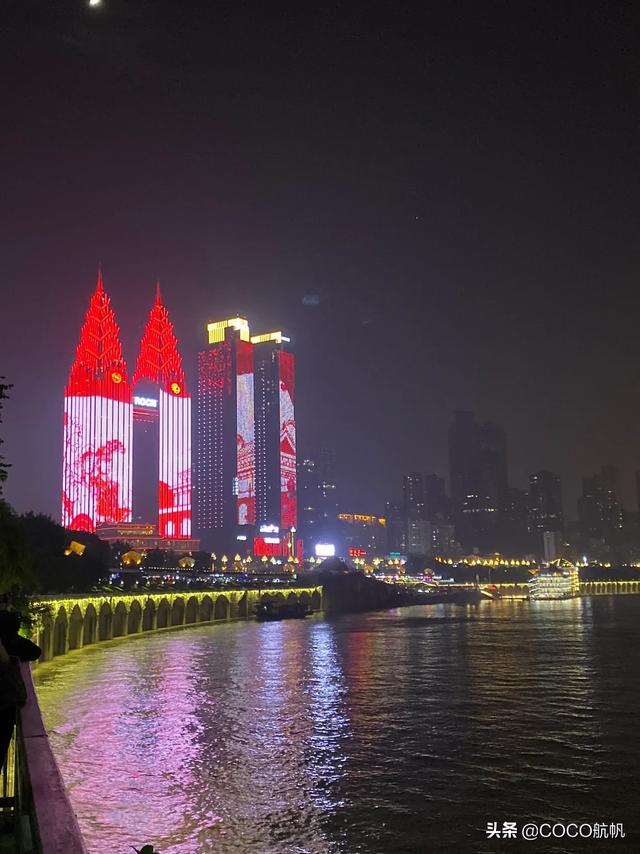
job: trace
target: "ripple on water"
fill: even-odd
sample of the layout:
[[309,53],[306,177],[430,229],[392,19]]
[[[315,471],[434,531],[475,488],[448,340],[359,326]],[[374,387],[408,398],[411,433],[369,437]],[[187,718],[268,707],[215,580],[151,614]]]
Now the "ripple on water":
[[483,603],[477,607],[434,606],[339,618],[267,624],[240,623],[145,636],[117,644],[94,647],[36,669],[38,691],[52,743],[91,852],[118,852],[151,840],[163,854],[203,854],[207,852],[367,852],[488,849],[483,828],[489,820],[624,821],[629,835],[610,850],[622,851],[638,825],[638,744],[634,724],[640,696],[638,660],[628,654],[640,642],[640,596],[536,605]]

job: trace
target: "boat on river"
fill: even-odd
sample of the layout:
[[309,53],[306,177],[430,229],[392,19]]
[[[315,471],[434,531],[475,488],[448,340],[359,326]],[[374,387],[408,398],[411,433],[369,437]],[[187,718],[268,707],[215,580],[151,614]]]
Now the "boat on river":
[[478,587],[469,587],[467,588],[438,588],[427,594],[424,599],[424,604],[448,604],[465,605],[476,604],[485,599],[491,599],[495,597]]
[[255,616],[258,622],[277,621],[287,619],[303,619],[307,616],[312,614],[313,612],[309,605],[302,602],[296,602],[292,603],[284,602],[279,603],[269,600],[256,606]]

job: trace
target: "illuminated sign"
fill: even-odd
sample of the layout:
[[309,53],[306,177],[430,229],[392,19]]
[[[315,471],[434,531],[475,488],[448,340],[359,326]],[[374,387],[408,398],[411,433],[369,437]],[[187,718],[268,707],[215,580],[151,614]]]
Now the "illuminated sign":
[[360,557],[364,556],[368,553],[365,549],[355,548],[351,548],[347,551],[350,557]]
[[294,383],[294,358],[291,353],[279,352],[278,359],[280,380],[279,387],[280,422],[280,469],[281,491],[280,504],[281,528],[294,528],[297,524],[297,477],[296,454],[296,427],[294,407],[295,394]]
[[237,541],[245,541],[247,540],[247,536],[245,535],[237,535],[236,538]]
[[139,406],[151,408],[158,408],[158,400],[151,398],[136,396],[134,395],[133,399],[134,405]]
[[379,524],[383,526],[386,525],[386,519],[379,517],[369,515],[340,513],[337,518],[348,523]]
[[335,545],[331,544],[326,544],[318,543],[315,547],[315,551],[316,557],[334,557],[336,553]]
[[281,557],[286,556],[286,548],[278,538],[268,537],[255,537],[253,545],[253,554],[257,557]]
[[260,526],[260,533],[279,533],[279,526],[269,524],[269,525],[264,524]]
[[191,536],[191,497],[192,491],[191,468],[191,396],[178,397],[160,390],[159,463],[158,522],[158,532],[161,537],[187,538]]
[[236,427],[237,461],[237,519],[238,525],[253,525],[256,520],[255,480],[256,474],[255,449],[254,384],[252,344],[240,340],[237,344],[237,388],[236,405],[237,423]]

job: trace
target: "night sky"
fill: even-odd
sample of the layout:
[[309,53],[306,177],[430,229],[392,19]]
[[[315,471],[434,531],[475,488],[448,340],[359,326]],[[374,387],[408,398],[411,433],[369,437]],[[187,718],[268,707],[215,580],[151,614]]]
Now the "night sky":
[[[15,386],[5,409],[3,451],[13,466],[4,494],[18,508],[60,513],[63,391],[100,261],[131,370],[158,276],[194,388],[195,352],[205,343],[205,322],[246,313],[255,332],[282,327],[296,340],[299,450],[310,455],[322,441],[336,450],[343,509],[374,513],[399,492],[402,472],[416,469],[447,474],[446,432],[453,408],[470,408],[507,430],[512,485],[524,487],[528,473],[543,466],[561,473],[567,513],[573,517],[580,476],[609,461],[620,466],[626,499],[634,510],[633,471],[640,466],[637,326],[640,313],[640,53],[638,19],[631,3],[507,3],[345,4],[182,2],[105,0],[95,9],[80,0],[5,0],[1,13],[2,123],[0,370]],[[319,295],[319,306],[303,304],[304,294]]]

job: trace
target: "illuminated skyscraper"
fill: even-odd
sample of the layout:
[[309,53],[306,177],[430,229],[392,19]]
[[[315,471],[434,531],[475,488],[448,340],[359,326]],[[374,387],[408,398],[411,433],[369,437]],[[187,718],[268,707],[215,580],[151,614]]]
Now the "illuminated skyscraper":
[[231,546],[239,529],[255,525],[255,435],[253,371],[253,348],[246,319],[238,317],[208,324],[209,349],[198,353],[197,442],[195,466],[195,484],[197,500],[197,526],[205,547],[226,548]]
[[251,337],[254,348],[255,380],[256,489],[258,524],[276,525],[282,531],[297,527],[297,480],[295,402],[295,356],[285,348],[290,342],[280,331]]
[[133,380],[129,382],[115,317],[100,276],[85,319],[65,395],[62,518],[64,526],[74,529],[92,531],[104,526],[124,532],[133,518],[150,526],[156,539],[185,540],[191,537],[191,400],[186,391],[183,370],[175,336],[159,292],[145,328]]
[[247,319],[238,317],[208,324],[209,348],[198,354],[197,442],[195,482],[197,501],[197,526],[205,546],[229,551],[238,539],[249,546],[256,526],[269,525],[282,533],[296,527],[297,517],[296,480],[295,385],[294,356],[284,348],[288,341],[279,331],[251,337]]
[[98,523],[131,521],[132,492],[131,449],[133,408],[131,386],[128,380],[117,323],[99,272],[97,284],[88,309],[65,392],[62,509],[62,523],[67,527],[78,530],[93,531]]
[[186,389],[184,373],[175,335],[158,286],[155,303],[150,313],[142,338],[133,381],[134,391],[133,403],[134,445],[133,480],[133,513],[136,521],[151,521],[157,519],[157,529],[159,537],[186,538],[191,537],[191,398]]

